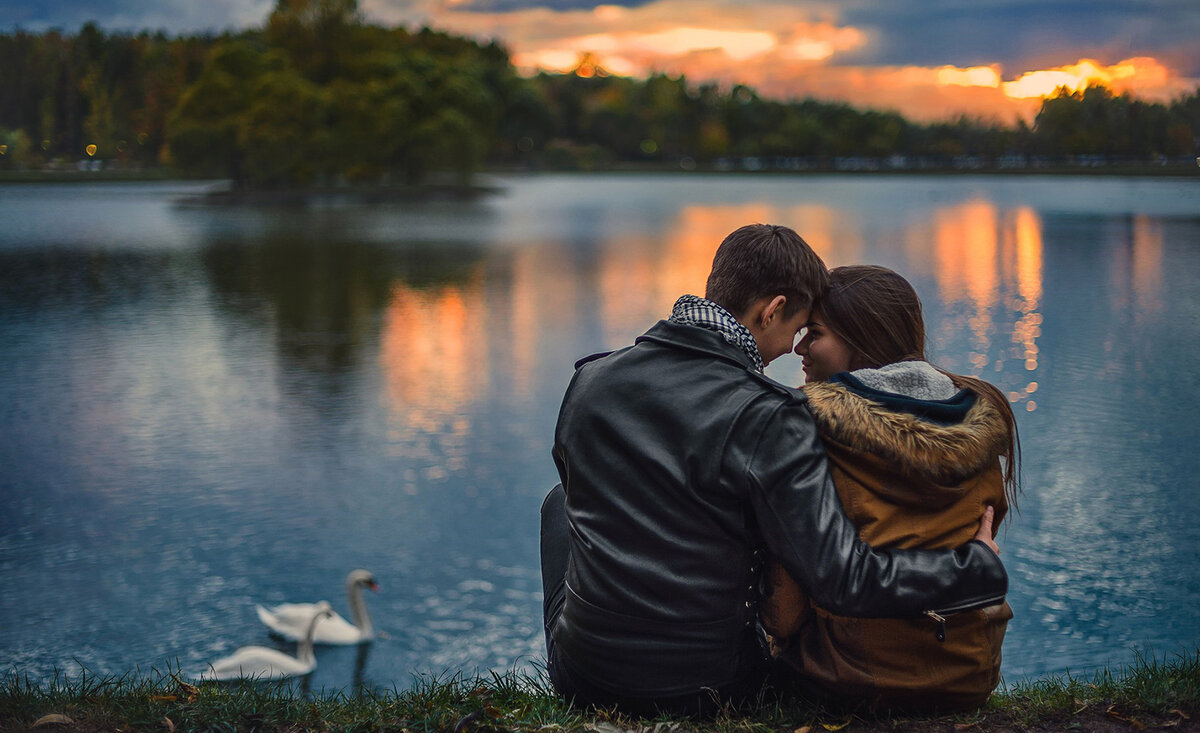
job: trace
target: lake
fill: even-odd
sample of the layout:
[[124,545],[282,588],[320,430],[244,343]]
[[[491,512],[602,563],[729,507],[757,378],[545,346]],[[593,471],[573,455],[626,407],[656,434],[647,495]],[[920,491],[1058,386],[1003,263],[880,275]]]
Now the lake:
[[[356,566],[371,569],[383,587],[367,601],[381,638],[367,648],[318,647],[313,689],[404,688],[421,676],[538,668],[543,660],[536,518],[541,498],[557,479],[549,453],[558,405],[578,357],[624,345],[666,314],[678,294],[701,293],[713,252],[724,235],[747,222],[783,223],[797,229],[831,266],[863,262],[891,266],[913,281],[925,304],[931,359],[946,369],[983,376],[1011,397],[1024,451],[1024,494],[1000,536],[1015,614],[1003,650],[1007,681],[1195,650],[1200,634],[1200,368],[1200,180],[1091,177],[579,174],[503,177],[503,193],[476,201],[365,205],[330,200],[307,208],[209,207],[186,203],[208,183],[0,185],[0,672],[34,679],[175,669],[191,673],[242,644],[271,643],[254,604],[325,599],[347,614],[343,577]],[[781,382],[802,382],[799,358],[785,355],[767,370]]]

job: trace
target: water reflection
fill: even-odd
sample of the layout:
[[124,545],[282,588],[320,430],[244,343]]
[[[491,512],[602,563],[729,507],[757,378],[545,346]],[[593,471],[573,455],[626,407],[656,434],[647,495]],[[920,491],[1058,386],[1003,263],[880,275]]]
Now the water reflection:
[[[535,512],[555,474],[548,450],[559,401],[575,358],[626,343],[667,312],[677,294],[702,291],[713,252],[726,233],[753,220],[794,226],[831,265],[873,261],[912,279],[925,304],[932,356],[941,366],[992,380],[1014,401],[1025,449],[1026,495],[1003,535],[1016,613],[1005,648],[1005,673],[1012,677],[1127,660],[1129,646],[1166,650],[1195,636],[1200,579],[1190,548],[1200,541],[1197,495],[1200,372],[1185,367],[1200,359],[1199,193],[1186,182],[940,178],[578,176],[516,180],[506,195],[466,207],[336,208],[286,212],[179,210],[140,189],[115,198],[110,189],[47,187],[0,200],[0,259],[0,442],[0,616],[0,659],[37,678],[61,670],[118,674],[176,659],[187,669],[264,635],[252,606],[302,595],[317,598],[355,566],[373,567],[387,591],[377,603],[380,636],[370,648],[321,650],[311,689],[404,687],[414,674],[539,666],[541,648]],[[781,382],[801,382],[800,360],[784,357],[769,368]],[[78,199],[90,220],[72,220]]]
[[1028,205],[1002,211],[994,202],[976,199],[935,209],[929,219],[911,223],[905,237],[905,261],[899,270],[913,278],[920,291],[922,280],[930,280],[937,287],[936,297],[925,296],[928,318],[930,347],[936,358],[946,366],[993,381],[1014,368],[1028,372],[1019,386],[1017,376],[1004,376],[1010,400],[1032,412],[1037,403],[1029,397],[1037,390],[1038,344],[1042,316],[1040,312],[1043,282],[1041,217]]
[[366,669],[368,656],[372,646],[372,643],[361,643],[357,645],[352,682],[352,690],[357,693],[367,691],[364,673]]
[[1131,265],[1128,269],[1132,274],[1132,289],[1137,299],[1132,308],[1139,319],[1154,318],[1162,308],[1163,225],[1161,221],[1141,214],[1132,218],[1132,228]]
[[388,433],[390,455],[407,458],[412,466],[404,474],[404,491],[416,493],[418,476],[436,481],[465,468],[471,424],[467,407],[489,391],[489,320],[480,275],[476,273],[462,286],[454,285],[432,290],[416,290],[396,281],[383,317],[380,356],[392,417]]
[[713,236],[717,232],[729,232],[747,222],[777,220],[778,211],[761,203],[742,206],[686,206],[661,231],[622,236],[605,249],[600,260],[597,287],[604,330],[605,345],[610,349],[625,345],[647,328],[646,313],[654,313],[665,318],[677,297],[684,293],[703,294],[713,255],[724,234]]

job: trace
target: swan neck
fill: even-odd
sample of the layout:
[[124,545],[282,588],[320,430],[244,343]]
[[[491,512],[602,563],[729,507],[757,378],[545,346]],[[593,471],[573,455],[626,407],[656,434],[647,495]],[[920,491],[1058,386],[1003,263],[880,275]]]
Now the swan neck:
[[316,614],[310,622],[305,635],[298,643],[297,648],[297,657],[299,661],[305,664],[310,664],[315,661],[314,648],[314,638],[316,625],[323,619],[323,614]]
[[354,625],[360,629],[361,634],[365,637],[370,635],[373,629],[363,593],[363,585],[355,583],[348,583],[347,591],[349,608]]

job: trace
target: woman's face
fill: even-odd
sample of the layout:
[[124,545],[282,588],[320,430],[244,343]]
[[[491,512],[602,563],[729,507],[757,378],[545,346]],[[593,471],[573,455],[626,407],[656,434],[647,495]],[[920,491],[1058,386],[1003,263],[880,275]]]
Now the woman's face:
[[851,348],[828,327],[823,313],[819,308],[813,310],[806,332],[795,348],[795,353],[803,358],[803,365],[807,382],[825,381],[835,374],[850,370],[853,353]]

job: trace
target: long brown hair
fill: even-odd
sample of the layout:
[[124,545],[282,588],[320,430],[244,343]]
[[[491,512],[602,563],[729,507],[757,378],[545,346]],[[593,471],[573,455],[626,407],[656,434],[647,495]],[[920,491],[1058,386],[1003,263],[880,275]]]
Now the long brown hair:
[[[830,272],[830,287],[816,305],[825,317],[825,326],[849,346],[852,352],[850,369],[877,368],[896,362],[919,360],[925,361],[925,330],[920,299],[910,283],[899,274],[885,267],[870,265],[854,265],[834,268]],[[961,389],[968,389],[992,405],[1001,416],[1007,431],[1007,447],[1001,455],[1004,459],[1003,481],[1009,504],[1015,506],[1020,487],[1020,446],[1015,418],[1008,400],[994,385],[976,377],[955,374],[939,369]]]

